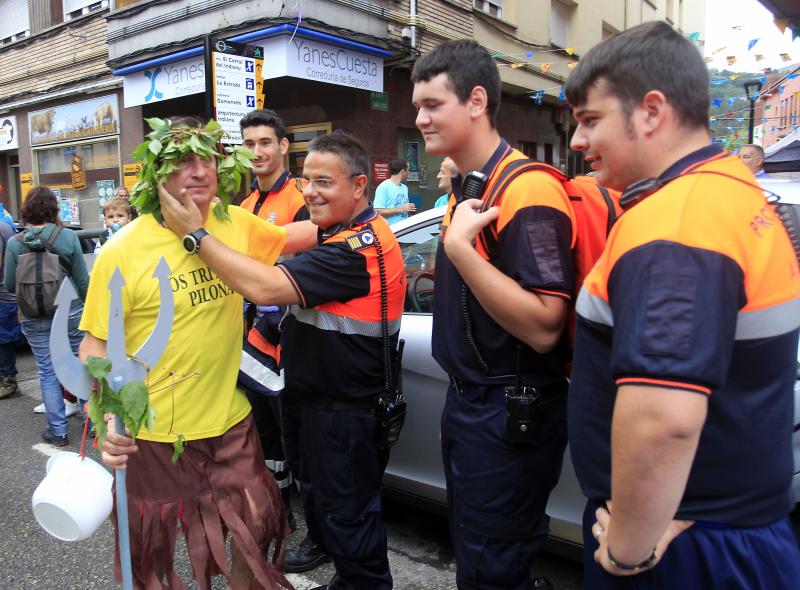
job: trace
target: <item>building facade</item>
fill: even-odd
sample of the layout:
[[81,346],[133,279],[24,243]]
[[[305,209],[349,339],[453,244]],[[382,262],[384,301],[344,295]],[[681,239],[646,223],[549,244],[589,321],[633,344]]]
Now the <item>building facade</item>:
[[[573,173],[582,172],[582,161],[567,149],[574,123],[560,93],[570,67],[590,47],[611,34],[651,19],[666,19],[684,33],[703,32],[704,0],[304,0],[296,3],[279,0],[129,0],[0,0],[0,10],[18,24],[0,27],[0,183],[10,187],[2,197],[14,213],[29,186],[45,183],[58,190],[71,220],[86,227],[96,227],[105,193],[113,186],[135,182],[135,166],[129,154],[147,132],[143,118],[209,113],[204,38],[255,45],[263,52],[264,104],[278,111],[289,127],[290,149],[287,166],[300,174],[309,141],[320,133],[341,130],[361,138],[372,158],[372,187],[385,178],[391,158],[404,157],[410,161],[409,189],[420,207],[429,207],[438,195],[435,177],[441,158],[426,155],[422,138],[416,129],[409,70],[418,56],[448,39],[473,38],[487,48],[497,61],[504,92],[498,123],[501,134],[527,154]],[[16,141],[3,148],[5,121],[14,128]],[[7,12],[26,3],[27,11]],[[220,111],[218,117],[237,118]]]

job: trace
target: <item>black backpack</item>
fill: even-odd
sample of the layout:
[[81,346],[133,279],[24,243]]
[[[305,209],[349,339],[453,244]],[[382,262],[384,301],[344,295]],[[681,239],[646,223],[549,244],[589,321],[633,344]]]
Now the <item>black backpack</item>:
[[26,230],[15,236],[26,252],[18,257],[15,279],[17,303],[22,314],[28,319],[53,317],[55,310],[55,301],[63,276],[59,255],[53,251],[53,245],[62,228],[56,225],[50,237],[44,244],[45,250],[33,250],[26,245],[23,240]]

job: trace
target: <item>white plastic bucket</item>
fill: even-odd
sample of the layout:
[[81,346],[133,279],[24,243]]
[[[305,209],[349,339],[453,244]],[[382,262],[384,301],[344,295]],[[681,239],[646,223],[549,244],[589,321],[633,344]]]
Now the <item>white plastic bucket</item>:
[[74,541],[88,539],[110,514],[113,506],[112,489],[113,476],[98,463],[88,458],[81,459],[76,452],[59,452],[49,458],[46,468],[47,475],[34,492],[32,499],[33,514],[41,527],[52,536],[64,541]]

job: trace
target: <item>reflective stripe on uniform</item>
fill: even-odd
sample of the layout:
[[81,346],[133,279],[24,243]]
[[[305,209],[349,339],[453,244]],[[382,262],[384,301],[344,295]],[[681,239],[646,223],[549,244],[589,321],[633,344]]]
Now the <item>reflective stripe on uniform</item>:
[[[370,337],[381,337],[381,321],[373,322],[349,318],[316,309],[303,309],[295,305],[292,309],[292,313],[299,322],[310,325],[322,330],[332,331],[348,335],[360,335]],[[397,319],[388,321],[389,335],[399,332],[401,319]]]

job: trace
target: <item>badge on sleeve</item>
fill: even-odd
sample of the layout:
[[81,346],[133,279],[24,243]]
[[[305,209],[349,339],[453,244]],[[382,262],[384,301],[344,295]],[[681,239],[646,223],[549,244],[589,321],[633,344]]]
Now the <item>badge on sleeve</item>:
[[363,230],[345,239],[352,251],[358,251],[369,247],[374,244],[374,236],[371,230]]

